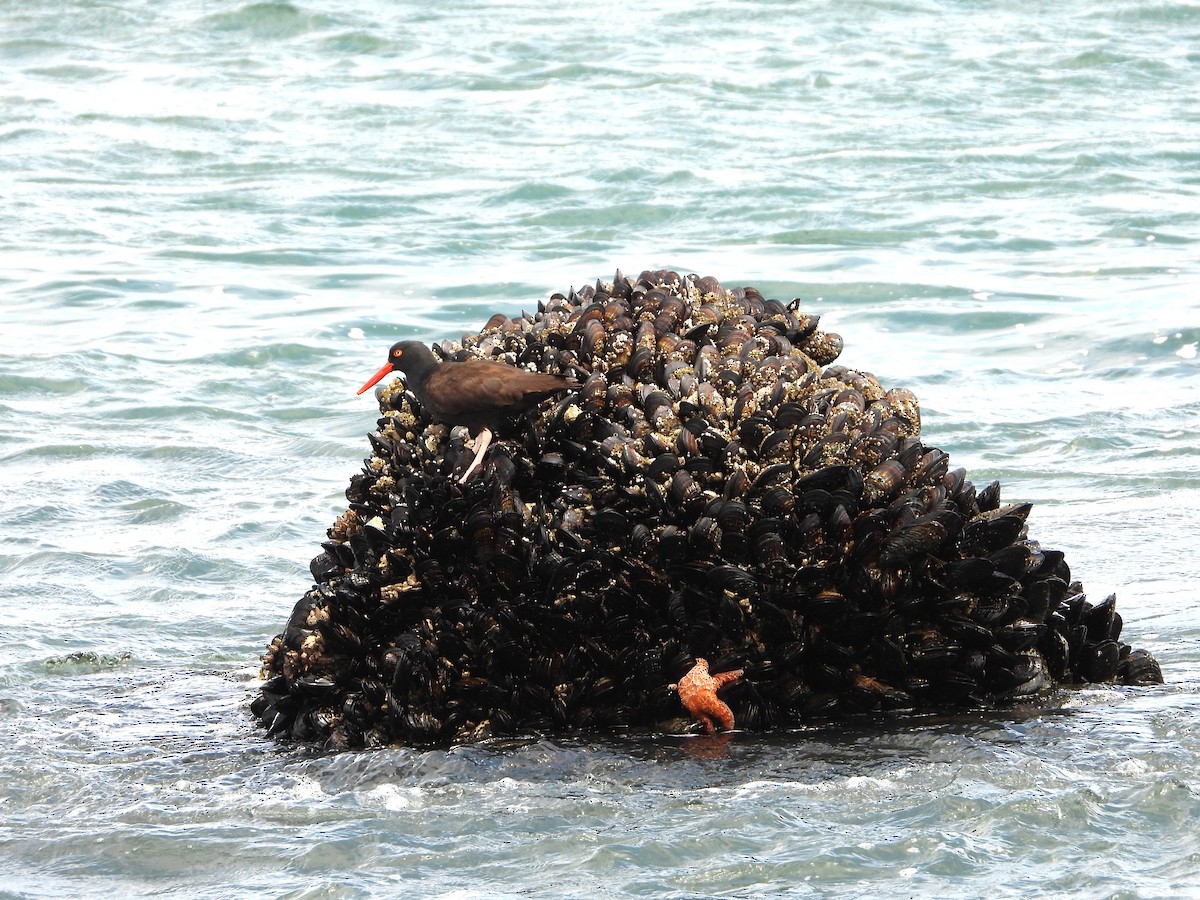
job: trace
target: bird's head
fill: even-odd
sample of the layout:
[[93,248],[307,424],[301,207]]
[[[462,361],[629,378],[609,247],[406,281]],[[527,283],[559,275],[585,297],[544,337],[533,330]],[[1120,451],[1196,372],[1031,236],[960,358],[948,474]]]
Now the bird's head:
[[386,362],[358,391],[360,395],[376,384],[392,371],[399,371],[411,375],[425,372],[433,366],[437,365],[437,361],[428,347],[420,341],[399,341],[390,348]]

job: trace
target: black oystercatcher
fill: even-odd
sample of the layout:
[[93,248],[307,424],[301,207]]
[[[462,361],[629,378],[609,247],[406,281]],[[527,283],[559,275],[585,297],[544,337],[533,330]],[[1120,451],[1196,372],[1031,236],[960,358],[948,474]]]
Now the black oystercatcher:
[[478,359],[456,362],[439,362],[428,347],[420,341],[400,341],[390,348],[387,362],[359,389],[358,395],[366,391],[395,369],[404,373],[408,387],[433,420],[450,425],[465,425],[475,435],[476,451],[474,460],[458,481],[463,484],[480,464],[493,436],[492,428],[499,420],[525,411],[550,396],[580,387],[578,382],[566,376],[529,372],[496,362]]

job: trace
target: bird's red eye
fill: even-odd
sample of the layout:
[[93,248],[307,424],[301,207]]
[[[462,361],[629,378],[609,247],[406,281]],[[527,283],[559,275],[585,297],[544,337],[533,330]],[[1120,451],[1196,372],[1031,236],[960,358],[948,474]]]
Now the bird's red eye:
[[397,349],[392,352],[393,357],[398,358],[403,355],[403,351],[398,349]]

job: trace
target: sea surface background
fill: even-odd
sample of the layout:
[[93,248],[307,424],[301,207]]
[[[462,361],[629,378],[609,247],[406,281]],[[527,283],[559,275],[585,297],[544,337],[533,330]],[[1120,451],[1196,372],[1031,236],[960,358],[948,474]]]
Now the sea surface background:
[[[0,897],[1018,897],[1200,897],[1200,119],[1200,6],[1196,2],[973,0],[591,4],[126,0],[0,3]],[[847,341],[842,360],[922,399],[925,437],[981,485],[999,477],[1006,499],[1034,501],[1030,536],[1062,550],[1094,600],[1116,591],[1127,639],[1159,656],[1167,686],[1064,691],[1051,709],[822,727],[780,736],[548,739],[430,753],[401,749],[331,755],[268,741],[247,715],[261,653],[310,582],[307,568],[364,456],[378,410],[355,392],[397,338],[450,338],[619,268],[691,271],[801,302]]]

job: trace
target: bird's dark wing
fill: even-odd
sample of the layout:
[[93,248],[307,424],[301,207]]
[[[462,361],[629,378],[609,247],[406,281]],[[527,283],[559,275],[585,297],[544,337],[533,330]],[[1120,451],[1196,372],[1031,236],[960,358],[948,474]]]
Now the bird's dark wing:
[[448,422],[483,423],[520,411],[555,393],[570,389],[576,383],[563,376],[528,372],[501,364],[479,360],[472,360],[459,363],[444,363],[431,374],[425,386],[425,392],[434,416]]

